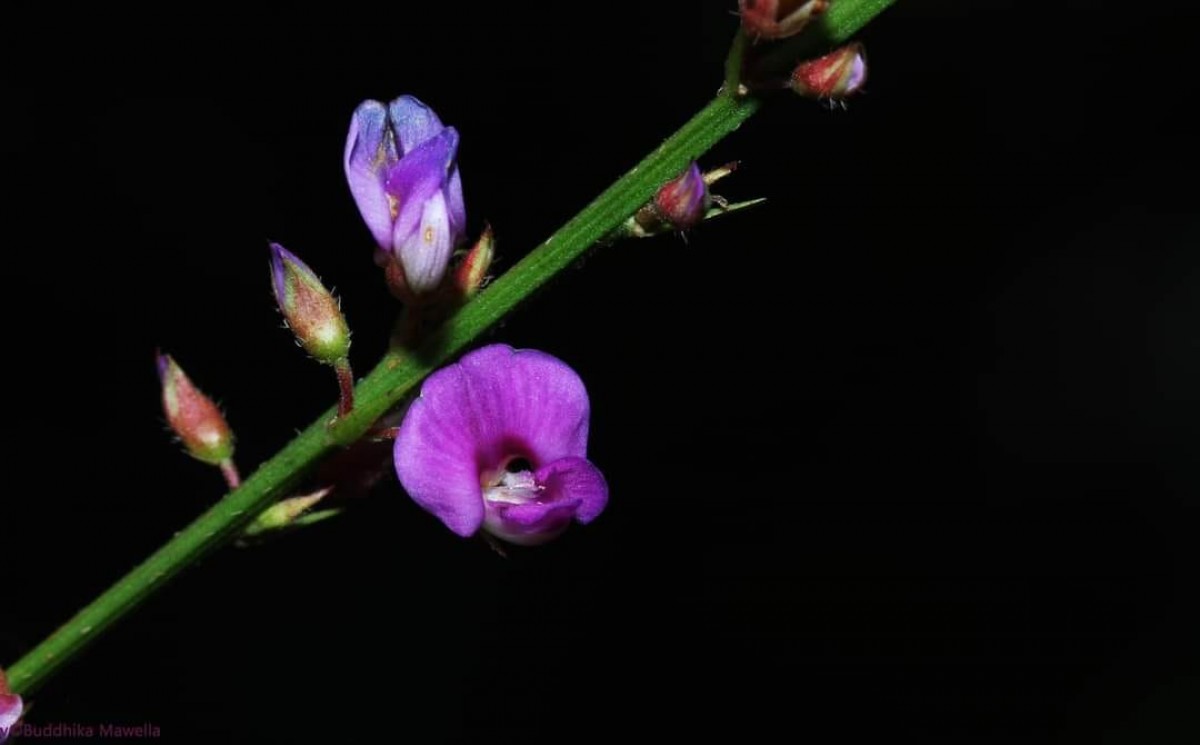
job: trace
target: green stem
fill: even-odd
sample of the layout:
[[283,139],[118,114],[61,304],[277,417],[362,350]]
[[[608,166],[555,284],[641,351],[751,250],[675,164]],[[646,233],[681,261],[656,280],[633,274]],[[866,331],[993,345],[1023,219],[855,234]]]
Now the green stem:
[[749,40],[744,30],[739,26],[727,57],[725,64],[725,78],[722,93],[736,97],[740,95],[739,86],[741,82],[743,64],[746,47]]
[[[309,468],[330,451],[359,439],[383,413],[397,404],[433,370],[443,364],[565,268],[649,200],[657,188],[737,128],[758,110],[760,103],[755,97],[736,98],[736,87],[721,94],[546,241],[450,318],[438,333],[413,354],[388,353],[355,390],[355,406],[348,414],[335,420],[336,409],[330,409],[234,490],[8,669],[9,686],[15,693],[30,694],[121,617],[135,608],[187,566],[235,537],[252,519],[287,493]],[[846,39],[895,0],[839,0],[821,28],[825,41],[833,44]]]

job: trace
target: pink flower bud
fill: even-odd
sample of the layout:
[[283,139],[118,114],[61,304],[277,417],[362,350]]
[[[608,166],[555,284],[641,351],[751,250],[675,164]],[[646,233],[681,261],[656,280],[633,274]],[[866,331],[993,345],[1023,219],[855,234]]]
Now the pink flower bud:
[[854,93],[862,87],[866,80],[867,70],[863,46],[857,42],[838,49],[824,56],[803,62],[793,70],[790,82],[791,89],[798,93],[807,97],[840,100]]
[[755,38],[778,39],[793,36],[803,30],[812,19],[818,16],[828,8],[829,0],[739,0],[742,23],[746,33]]
[[307,265],[280,245],[270,243],[273,289],[278,305],[301,346],[318,361],[333,365],[347,357],[350,341],[350,333],[337,301]]
[[756,204],[762,200],[730,204],[723,198],[711,192],[709,187],[737,170],[738,162],[731,162],[712,170],[702,173],[694,161],[678,176],[662,185],[651,200],[609,235],[609,241],[624,238],[645,238],[663,233],[689,230],[705,220]]
[[223,415],[213,401],[196,388],[176,362],[169,355],[158,353],[157,358],[158,370],[162,387],[162,402],[169,425],[193,457],[210,464],[221,465],[229,461],[233,452],[233,435]]
[[677,230],[686,230],[693,227],[703,219],[711,203],[706,181],[697,164],[693,162],[681,175],[663,185],[656,194],[653,204],[659,216]]
[[12,693],[9,687],[4,672],[0,669],[0,743],[4,743],[8,738],[9,732],[20,720],[23,713],[23,702],[20,696]]

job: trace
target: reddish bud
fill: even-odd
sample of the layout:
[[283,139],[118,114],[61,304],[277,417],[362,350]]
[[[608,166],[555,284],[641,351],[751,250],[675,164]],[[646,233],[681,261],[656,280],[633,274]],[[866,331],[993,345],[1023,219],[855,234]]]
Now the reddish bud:
[[481,289],[485,281],[494,256],[495,239],[491,226],[487,225],[474,246],[470,249],[454,272],[454,286],[462,298],[470,298]]
[[163,408],[170,426],[193,457],[210,464],[220,465],[230,460],[233,452],[233,435],[218,407],[194,385],[183,371],[169,355],[158,353],[157,363],[162,389]]
[[693,162],[681,175],[663,185],[656,194],[653,204],[659,216],[677,230],[685,230],[694,226],[703,219],[712,201],[708,191],[706,181],[697,164]]
[[4,671],[0,669],[0,743],[5,742],[11,729],[20,721],[24,710],[23,700],[19,695],[11,693]]
[[742,23],[746,33],[755,38],[779,39],[795,35],[804,29],[810,21],[828,9],[829,0],[740,0],[740,7]]
[[9,693],[0,693],[0,743],[7,741],[10,730],[20,721],[24,708],[21,696]]
[[347,357],[350,341],[350,332],[336,299],[324,286],[314,272],[301,260],[278,244],[270,243],[273,289],[278,305],[301,346],[318,361],[333,365]]
[[703,220],[757,203],[762,200],[730,205],[719,196],[711,193],[709,187],[737,170],[738,162],[731,162],[702,174],[694,161],[682,174],[660,187],[654,198],[609,235],[609,241],[624,238],[643,238],[667,232],[675,232],[690,229]]
[[790,82],[791,89],[800,94],[808,97],[840,100],[854,93],[862,87],[867,77],[867,69],[863,45],[855,43],[840,48],[824,56],[803,62],[793,70]]

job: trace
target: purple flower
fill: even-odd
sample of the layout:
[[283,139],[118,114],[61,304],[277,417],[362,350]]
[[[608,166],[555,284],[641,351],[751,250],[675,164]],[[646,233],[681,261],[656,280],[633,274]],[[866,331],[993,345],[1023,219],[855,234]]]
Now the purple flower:
[[562,361],[537,350],[515,350],[505,345],[492,345],[473,352],[429,377],[406,415],[395,442],[394,457],[399,480],[412,498],[459,535],[470,536],[481,528],[509,542],[532,546],[550,540],[566,529],[572,519],[585,524],[595,519],[606,506],[608,489],[601,472],[585,458],[589,421],[589,400],[580,377]]
[[353,196],[380,249],[398,261],[408,290],[416,296],[431,291],[440,284],[454,248],[462,241],[465,231],[465,210],[457,161],[458,132],[444,126],[434,112],[413,96],[403,96],[386,105],[374,100],[363,101],[354,112],[344,154],[344,169]]

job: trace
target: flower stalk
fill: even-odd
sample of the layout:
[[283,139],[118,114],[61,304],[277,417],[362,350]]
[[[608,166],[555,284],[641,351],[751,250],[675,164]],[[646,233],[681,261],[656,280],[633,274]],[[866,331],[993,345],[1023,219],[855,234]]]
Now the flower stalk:
[[345,357],[334,364],[334,368],[339,386],[339,399],[337,413],[338,418],[346,417],[353,409],[355,400],[354,379],[351,366]]
[[234,462],[230,459],[226,459],[218,464],[223,477],[226,483],[231,490],[239,488],[241,483],[241,476]]

